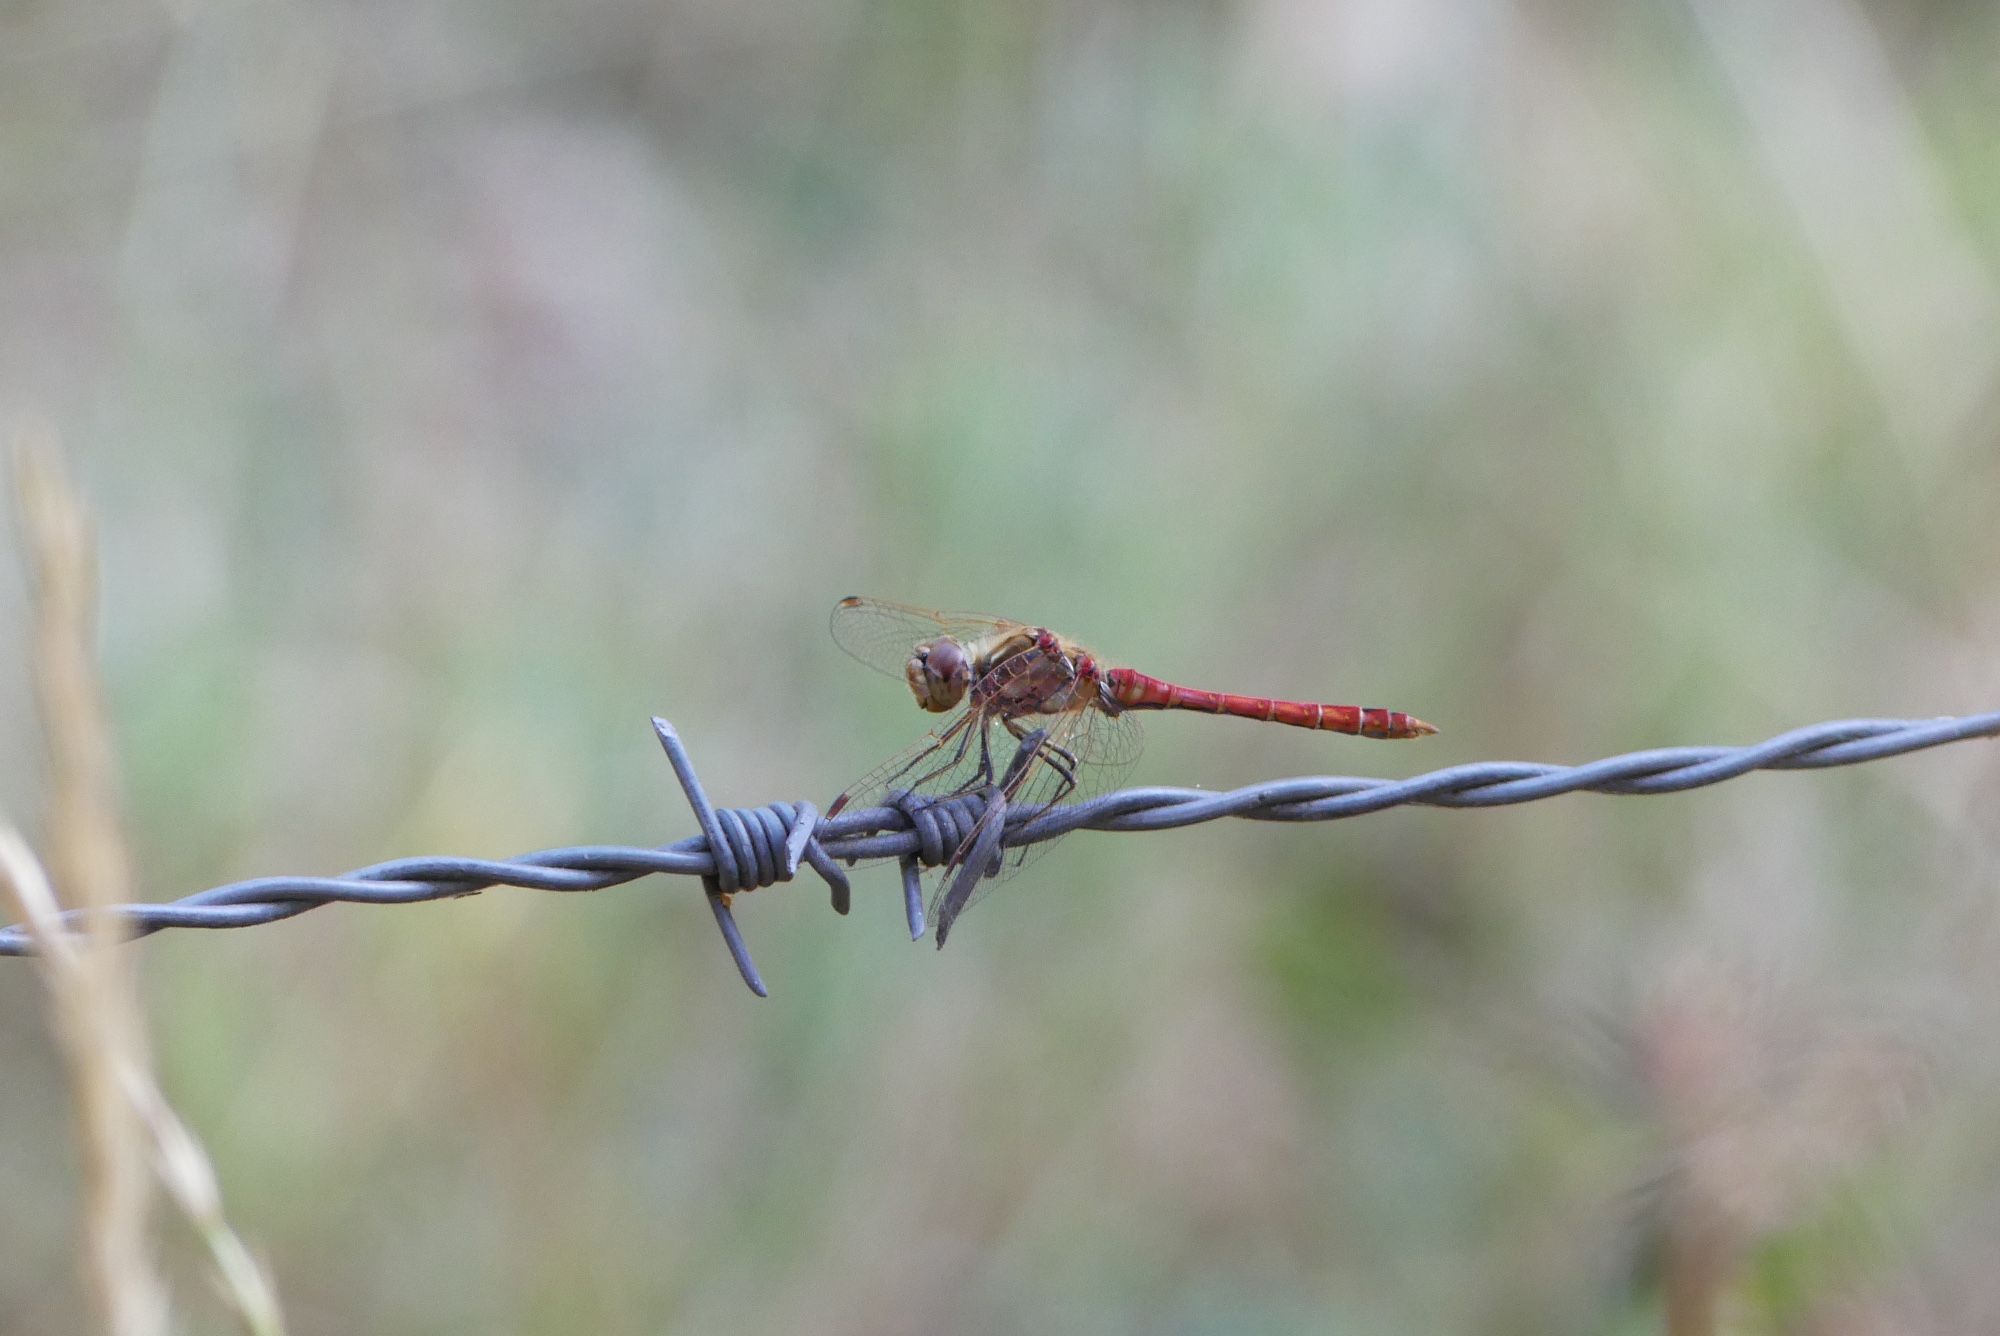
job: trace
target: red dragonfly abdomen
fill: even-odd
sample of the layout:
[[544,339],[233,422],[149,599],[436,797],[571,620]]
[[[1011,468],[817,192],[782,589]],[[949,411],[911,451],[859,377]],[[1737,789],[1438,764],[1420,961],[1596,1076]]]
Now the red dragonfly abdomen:
[[1236,716],[1304,728],[1382,739],[1406,739],[1436,733],[1436,728],[1406,713],[1381,708],[1299,702],[1208,691],[1178,686],[1127,668],[1115,668],[1102,675],[1112,700],[1127,709],[1178,709]]

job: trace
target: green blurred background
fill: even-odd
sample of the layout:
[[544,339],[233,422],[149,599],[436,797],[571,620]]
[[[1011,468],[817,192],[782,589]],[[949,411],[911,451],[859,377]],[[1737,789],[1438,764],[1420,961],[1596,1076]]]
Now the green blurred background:
[[[1650,745],[1745,742],[1826,717],[1974,712],[2000,703],[2000,11],[1981,3],[1820,0],[927,4],[905,0],[55,4],[0,8],[0,413],[55,425],[101,523],[104,653],[145,895],[405,856],[679,839],[694,829],[645,721],[671,716],[719,802],[828,797],[922,727],[904,692],[840,656],[824,627],[833,600],[857,592],[1030,619],[1192,684],[1401,707],[1444,734],[1395,746],[1193,717],[1153,717],[1136,782],[1224,786],[1301,773],[1398,774],[1478,758],[1577,761]],[[892,870],[864,870],[847,920],[808,882],[738,904],[773,997],[745,993],[687,881],[567,898],[511,890],[417,909],[334,908],[252,932],[160,936],[139,951],[163,1083],[215,1156],[232,1218],[271,1262],[294,1332],[1648,1332],[1677,1284],[1720,1292],[1727,1330],[1858,1334],[2000,1330],[2000,1120],[1999,759],[1977,743],[1845,772],[1752,777],[1688,796],[1072,839],[979,907],[942,954],[905,940]],[[31,967],[0,964],[0,1331],[80,1330],[72,1117]],[[17,560],[0,584],[0,811],[32,823],[43,801]],[[188,1330],[224,1329],[189,1245],[170,1230]]]

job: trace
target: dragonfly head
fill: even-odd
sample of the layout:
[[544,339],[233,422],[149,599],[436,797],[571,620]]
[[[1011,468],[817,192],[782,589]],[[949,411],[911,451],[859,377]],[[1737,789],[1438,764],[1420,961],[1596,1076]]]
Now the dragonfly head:
[[950,636],[918,644],[906,666],[906,679],[920,706],[930,712],[943,712],[954,708],[964,696],[971,683],[971,662],[962,645]]

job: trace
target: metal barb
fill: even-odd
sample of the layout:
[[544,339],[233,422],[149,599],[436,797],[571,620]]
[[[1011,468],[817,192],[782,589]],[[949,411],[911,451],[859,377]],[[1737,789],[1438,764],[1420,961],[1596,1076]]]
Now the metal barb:
[[990,786],[981,793],[985,809],[968,839],[956,846],[947,867],[949,882],[938,899],[936,910],[935,946],[941,950],[956,919],[968,906],[979,881],[998,871],[1008,805],[1003,787]]
[[759,997],[768,997],[768,991],[750,955],[731,911],[731,892],[725,892],[720,883],[724,874],[734,883],[740,884],[741,871],[716,813],[709,801],[675,728],[667,720],[655,716],[651,722],[703,831],[717,871],[701,878],[706,897],[726,944],[746,985]]
[[901,879],[904,894],[906,919],[912,941],[921,940],[925,929],[925,913],[919,861],[915,855],[905,855],[899,860]]
[[949,879],[936,904],[935,946],[941,950],[957,917],[968,907],[979,881],[996,873],[1000,868],[1008,808],[1007,794],[1015,789],[1020,776],[1047,738],[1048,729],[1037,729],[1024,734],[1004,774],[997,784],[988,785],[977,795],[981,810],[968,835],[953,842],[947,869]]
[[655,716],[651,723],[703,831],[703,846],[710,855],[713,870],[701,874],[704,891],[724,940],[746,984],[760,997],[769,996],[732,913],[732,896],[794,878],[802,856],[829,885],[832,907],[843,916],[849,911],[852,887],[844,871],[823,851],[814,835],[821,821],[815,806],[809,802],[779,803],[756,809],[716,809],[709,801],[676,729],[669,721]]
[[[591,846],[543,850],[505,861],[426,856],[377,864],[337,877],[268,877],[216,887],[172,902],[129,904],[112,909],[133,937],[171,928],[237,928],[278,921],[330,903],[401,904],[468,896],[498,884],[550,891],[596,891],[657,873],[698,876],[744,981],[760,996],[766,994],[730,911],[731,895],[791,878],[802,860],[828,882],[836,911],[846,911],[849,879],[836,860],[899,860],[907,920],[914,940],[925,930],[917,868],[946,861],[985,811],[977,798],[852,810],[827,819],[808,803],[777,803],[755,809],[713,809],[673,726],[655,718],[654,727],[704,833],[661,847]],[[1814,769],[1867,762],[1972,738],[2000,736],[2000,710],[1976,715],[1920,720],[1866,719],[1833,721],[1802,728],[1749,747],[1681,747],[1629,753],[1576,767],[1496,761],[1459,765],[1400,780],[1319,776],[1273,781],[1226,792],[1161,787],[1129,789],[1041,812],[1004,812],[990,841],[996,854],[1082,828],[1130,832],[1177,828],[1229,816],[1264,821],[1323,821],[1352,817],[1404,804],[1456,808],[1500,806],[1580,791],[1620,795],[1661,795],[1728,780],[1757,769]],[[35,939],[23,925],[0,928],[0,956],[33,955]],[[61,918],[71,931],[85,927],[81,910]]]

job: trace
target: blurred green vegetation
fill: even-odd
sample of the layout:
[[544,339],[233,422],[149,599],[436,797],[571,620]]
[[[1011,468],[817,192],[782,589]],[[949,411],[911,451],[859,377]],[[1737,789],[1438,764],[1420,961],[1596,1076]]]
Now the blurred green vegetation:
[[[1442,737],[1394,747],[1189,717],[1154,719],[1136,781],[1221,786],[1307,772],[1395,774],[1491,756],[1576,761],[1641,746],[1746,741],[1823,717],[1973,712],[1999,698],[2000,13],[1983,4],[1680,3],[832,4],[111,4],[0,13],[0,410],[54,422],[99,512],[105,649],[146,893],[415,854],[676,839],[693,829],[644,721],[673,717],[720,801],[825,800],[922,725],[900,692],[839,655],[823,626],[835,598],[858,592],[1027,618],[1193,684],[1395,706],[1442,725]],[[1676,1285],[1717,1292],[1734,1331],[1959,1332],[1992,1326],[2000,1291],[1984,1259],[1997,1206],[1994,758],[1969,745],[1844,773],[1756,777],[1684,797],[1072,840],[978,908],[942,955],[904,941],[892,874],[866,871],[848,921],[808,888],[762,893],[739,911],[775,996],[748,998],[684,883],[317,914],[250,933],[168,935],[141,947],[163,1082],[216,1158],[235,1223],[269,1255],[295,1332],[704,1331],[1633,1332],[1658,1330]],[[69,1118],[31,969],[0,966],[0,1331],[79,1330]],[[30,821],[41,797],[23,653],[0,654],[0,811]],[[20,645],[22,585],[0,579],[0,645]]]

